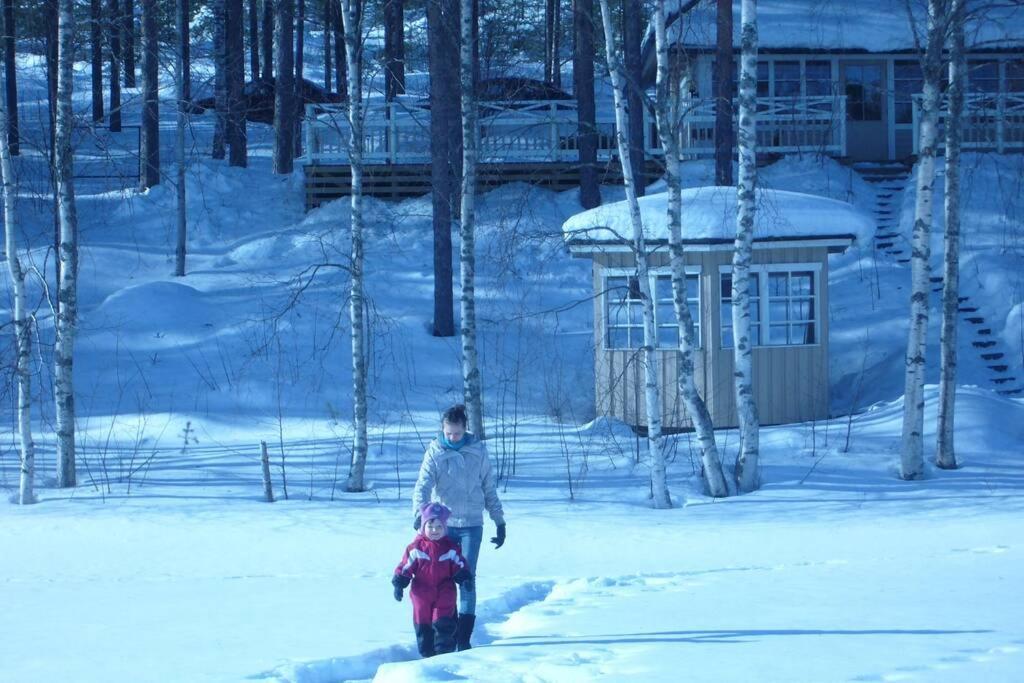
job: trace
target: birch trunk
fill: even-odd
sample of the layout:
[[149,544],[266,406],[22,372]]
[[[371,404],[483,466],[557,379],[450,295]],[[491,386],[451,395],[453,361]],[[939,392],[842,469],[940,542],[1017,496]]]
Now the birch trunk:
[[669,508],[672,504],[667,486],[666,467],[662,438],[660,393],[658,383],[658,365],[655,347],[656,343],[653,302],[649,277],[648,256],[632,168],[629,162],[631,145],[627,119],[623,76],[617,55],[608,0],[600,0],[600,5],[605,39],[607,63],[613,86],[617,136],[617,144],[632,227],[633,239],[633,248],[643,307],[644,345],[642,349],[645,380],[645,403],[648,431],[647,443],[651,465],[651,476],[653,503],[659,509]]
[[474,33],[472,0],[461,0],[460,24],[461,28],[461,60],[462,146],[463,154],[461,196],[460,251],[461,294],[460,300],[463,383],[464,396],[470,431],[481,439],[485,438],[483,421],[482,390],[477,350],[477,332],[475,304],[475,203],[478,139],[473,56]]
[[156,0],[142,0],[142,55],[143,87],[142,136],[140,148],[142,175],[142,190],[152,187],[160,183],[159,134],[158,64],[159,59],[158,48],[158,33],[156,17]]
[[58,0],[58,64],[54,145],[55,163],[55,177],[59,232],[58,259],[59,266],[58,287],[58,307],[54,353],[57,447],[57,486],[62,488],[76,486],[75,412],[73,372],[74,346],[77,327],[78,230],[74,188],[72,136],[74,122],[72,104],[75,21],[74,16],[74,0]]
[[960,166],[962,123],[964,103],[964,5],[962,0],[954,0],[951,10],[951,31],[949,57],[948,111],[945,122],[945,157],[946,161],[945,190],[944,274],[942,299],[943,315],[940,340],[940,379],[936,455],[936,465],[943,469],[956,469],[957,465],[954,444],[954,427],[957,357],[957,317],[959,305],[960,190]]
[[7,124],[6,129],[9,141],[9,151],[12,156],[20,155],[20,142],[18,118],[17,74],[16,63],[16,25],[14,15],[14,0],[3,0],[4,34],[3,38],[4,46],[5,92],[7,116]]
[[293,144],[295,109],[294,99],[293,28],[294,7],[291,0],[276,0],[275,9],[275,41],[276,65],[274,127],[273,169],[276,174],[290,174],[293,169]]
[[719,457],[711,416],[703,399],[698,392],[694,378],[695,356],[697,345],[692,317],[686,302],[687,293],[684,250],[682,241],[681,218],[682,213],[679,147],[680,97],[678,84],[670,81],[667,35],[665,21],[665,0],[656,0],[654,11],[657,69],[657,90],[656,109],[659,137],[663,149],[666,166],[665,178],[667,186],[673,302],[679,330],[678,363],[678,390],[696,433],[700,444],[705,487],[710,496],[728,497],[728,488]]
[[577,112],[579,135],[578,143],[580,172],[580,205],[587,210],[601,204],[598,183],[596,112],[594,85],[594,49],[593,0],[574,0],[573,7],[575,46],[573,61],[573,85],[577,103]]
[[123,57],[122,53],[120,35],[120,9],[119,0],[110,0],[108,6],[109,19],[107,25],[108,40],[110,47],[110,57],[109,68],[110,72],[109,83],[110,110],[109,119],[109,131],[119,133],[122,129],[121,104],[121,77],[120,70]]
[[925,351],[929,312],[928,307],[930,267],[930,236],[933,212],[936,146],[938,139],[938,114],[944,33],[944,0],[929,0],[927,38],[924,59],[923,88],[916,190],[915,218],[912,238],[910,324],[906,354],[905,391],[902,435],[900,476],[907,481],[924,477],[923,441]]
[[732,265],[732,315],[733,329],[734,383],[740,435],[740,450],[736,465],[736,481],[740,492],[750,492],[759,487],[758,457],[759,453],[759,416],[753,392],[752,344],[749,286],[752,257],[752,247],[755,218],[755,195],[757,180],[756,155],[756,80],[758,39],[757,32],[756,0],[741,0],[741,28],[742,42],[738,137],[739,170],[737,228]]
[[363,156],[362,72],[360,43],[361,35],[360,13],[357,4],[360,0],[341,0],[346,47],[350,136],[349,149],[351,172],[351,263],[350,320],[352,331],[352,356],[354,431],[351,464],[346,489],[351,492],[365,491],[364,475],[368,449],[367,438],[367,375],[366,368],[363,266],[363,215],[362,202]]
[[[176,102],[176,125],[175,146],[177,163],[176,168],[176,223],[177,231],[175,276],[182,277],[186,274],[187,215],[186,192],[186,159],[185,155],[186,145],[186,128],[185,57],[184,51],[179,49],[175,59]],[[176,27],[181,43],[187,42],[188,29],[186,8],[188,0],[176,0]]]
[[[34,444],[31,427],[31,329],[32,320],[27,307],[25,277],[16,241],[17,230],[16,197],[9,136],[0,134],[0,180],[2,180],[4,207],[5,247],[8,268],[12,285],[16,359],[15,370],[17,381],[17,427],[19,440],[20,472],[18,503],[23,505],[35,502],[34,489]],[[0,131],[9,130],[6,104],[0,101]]]
[[214,92],[214,103],[215,125],[212,146],[212,158],[217,159],[225,159],[227,143],[227,131],[229,111],[228,82],[228,73],[227,62],[228,58],[227,35],[227,0],[212,0],[211,7],[213,18]]

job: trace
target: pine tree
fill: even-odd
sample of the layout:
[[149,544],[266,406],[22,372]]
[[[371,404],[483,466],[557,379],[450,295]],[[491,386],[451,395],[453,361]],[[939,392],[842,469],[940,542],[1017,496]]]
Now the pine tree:
[[97,122],[102,122],[104,118],[103,83],[103,64],[102,15],[101,0],[90,0],[90,36],[92,103],[92,121]]
[[159,127],[158,70],[159,62],[156,0],[142,0],[142,39],[143,45],[142,62],[143,80],[143,102],[140,159],[142,174],[142,190],[152,187],[160,183]]
[[732,164],[734,142],[733,123],[733,88],[734,84],[733,35],[733,0],[717,0],[716,29],[716,66],[713,84],[713,96],[715,107],[715,184],[719,186],[733,186]]
[[290,174],[293,169],[294,145],[294,123],[295,115],[293,30],[294,8],[292,0],[277,0],[275,7],[275,47],[276,63],[273,164],[274,172],[280,174]]
[[108,6],[107,40],[110,46],[109,81],[110,104],[109,125],[110,132],[120,132],[122,128],[121,103],[121,66],[123,58],[121,45],[120,14],[120,5],[119,0],[110,0]]
[[580,174],[580,205],[586,209],[593,208],[599,205],[601,200],[598,186],[596,108],[594,85],[594,19],[593,0],[573,0],[573,8],[575,45],[573,61],[574,89],[577,102],[578,143]]

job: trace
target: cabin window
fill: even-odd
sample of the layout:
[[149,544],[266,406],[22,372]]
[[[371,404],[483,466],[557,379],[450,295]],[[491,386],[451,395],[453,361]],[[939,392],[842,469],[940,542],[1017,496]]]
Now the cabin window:
[[1024,60],[1009,60],[1005,62],[1006,76],[1006,88],[1007,92],[1018,93],[1024,92]]
[[[751,337],[754,346],[788,346],[811,345],[818,343],[817,300],[818,294],[818,271],[809,267],[790,270],[791,266],[784,267],[771,265],[752,268],[750,284],[751,304]],[[722,348],[731,348],[733,344],[731,272],[721,272],[721,336]]]
[[[622,349],[637,349],[643,347],[643,310],[641,294],[637,275],[606,275],[604,279],[605,323],[605,348],[609,350]],[[657,339],[657,347],[667,349],[676,348],[679,342],[678,325],[673,306],[671,276],[668,272],[659,271],[651,274],[651,289],[655,302],[654,310]],[[688,272],[686,276],[687,303],[694,326],[695,339],[700,347],[700,313],[699,272]]]
[[877,64],[848,64],[845,68],[845,92],[847,99],[847,118],[854,121],[881,121],[882,115],[882,66]]
[[915,60],[897,60],[894,64],[894,110],[896,123],[912,123],[913,117],[913,96],[922,92],[923,84],[922,72],[919,62]]
[[806,95],[810,97],[823,96],[829,96],[833,94],[833,87],[830,61],[808,60],[805,65]]
[[800,96],[801,92],[800,63],[797,61],[776,61],[774,64],[774,77],[775,95],[778,97],[791,97],[795,98]]
[[968,62],[968,83],[970,92],[979,93],[998,93],[1000,89],[999,86],[999,62],[990,60],[982,61],[972,61]]

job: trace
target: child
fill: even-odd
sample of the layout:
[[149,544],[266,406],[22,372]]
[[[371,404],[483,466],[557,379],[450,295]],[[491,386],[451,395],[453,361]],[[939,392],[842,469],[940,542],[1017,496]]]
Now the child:
[[392,581],[395,599],[401,602],[404,589],[411,583],[410,595],[413,603],[413,618],[419,652],[424,657],[451,652],[455,649],[456,609],[456,582],[471,592],[473,588],[473,578],[457,543],[448,537],[446,524],[451,512],[446,506],[433,501],[420,507],[421,529],[414,541],[406,548],[402,561],[396,569]]

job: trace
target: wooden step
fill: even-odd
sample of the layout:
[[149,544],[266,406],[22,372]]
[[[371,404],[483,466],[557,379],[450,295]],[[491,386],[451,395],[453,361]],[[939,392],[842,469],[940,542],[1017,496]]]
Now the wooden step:
[[894,246],[894,242],[878,242],[880,243],[876,243],[876,249],[885,249]]
[[983,328],[981,329],[976,330],[977,335],[983,335],[987,336],[992,334],[992,332],[991,328]]
[[969,317],[965,320],[973,325],[981,324],[985,321],[983,317]]
[[1008,365],[1002,364],[996,365],[988,365],[987,367],[997,372],[1006,372],[1008,369]]
[[990,348],[996,345],[996,341],[975,341],[971,344],[976,348]]
[[957,312],[966,313],[973,313],[978,311],[978,307],[959,307]]
[[981,354],[982,359],[988,361],[993,361],[998,360],[1004,357],[1004,354],[1001,352],[994,353],[985,353]]

